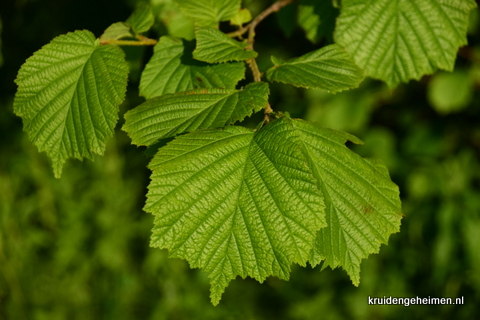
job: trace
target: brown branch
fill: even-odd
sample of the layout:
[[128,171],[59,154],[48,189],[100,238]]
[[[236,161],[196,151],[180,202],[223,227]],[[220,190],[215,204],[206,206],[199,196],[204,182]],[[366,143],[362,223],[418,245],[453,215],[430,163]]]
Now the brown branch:
[[[248,47],[253,50],[253,47],[255,35],[255,29],[259,23],[271,14],[278,11],[285,6],[293,2],[295,0],[279,0],[266,9],[257,16],[255,17],[253,21],[246,26],[241,28],[234,32],[226,34],[231,37],[240,37],[248,31]],[[257,64],[255,58],[247,60],[247,62],[252,72],[255,83],[261,81],[262,74],[259,69]],[[268,122],[270,118],[269,116],[273,111],[269,103],[268,102],[264,109],[265,117],[265,121]]]
[[137,36],[138,41],[136,40],[120,40],[108,39],[100,40],[100,44],[103,45],[111,44],[115,45],[134,46],[155,45],[157,42],[157,40],[148,38],[144,36],[140,35]]
[[248,36],[248,43],[252,45],[253,46],[255,34],[255,29],[258,24],[271,14],[280,10],[280,9],[293,2],[295,0],[279,0],[258,15],[246,28],[248,28],[249,35]]
[[255,29],[256,26],[263,20],[272,13],[279,11],[280,9],[289,4],[295,1],[296,0],[281,0],[276,2],[262,12],[250,23],[246,26],[242,27],[238,30],[233,32],[227,33],[228,36],[233,37],[239,37],[248,32]]

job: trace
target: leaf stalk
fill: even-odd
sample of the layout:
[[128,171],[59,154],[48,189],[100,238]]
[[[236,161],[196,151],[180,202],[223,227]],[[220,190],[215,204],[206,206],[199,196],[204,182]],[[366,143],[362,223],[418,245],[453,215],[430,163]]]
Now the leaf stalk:
[[[271,14],[278,11],[282,8],[296,0],[279,0],[266,9],[253,19],[254,20],[247,25],[234,32],[226,34],[231,37],[237,37],[242,38],[242,35],[248,32],[248,40],[249,48],[253,49],[255,38],[255,29],[259,23]],[[252,72],[255,83],[261,81],[262,74],[259,69],[257,64],[255,58],[251,58],[253,59],[246,60]],[[264,118],[267,123],[270,119],[270,115],[273,111],[273,110],[268,102],[264,108],[265,118]]]
[[110,45],[131,46],[138,46],[155,45],[157,42],[157,40],[148,38],[144,36],[140,35],[139,34],[136,38],[139,40],[120,40],[108,39],[100,40],[100,44],[102,45],[106,45],[110,44]]

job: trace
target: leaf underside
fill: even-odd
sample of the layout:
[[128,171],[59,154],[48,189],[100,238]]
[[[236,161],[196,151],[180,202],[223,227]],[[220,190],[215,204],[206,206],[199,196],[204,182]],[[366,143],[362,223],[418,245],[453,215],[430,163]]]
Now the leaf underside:
[[267,78],[271,81],[276,81],[294,85],[298,87],[312,88],[321,89],[333,93],[354,88],[358,86],[363,79],[363,72],[353,61],[343,48],[338,45],[334,44],[306,54],[300,57],[289,60],[285,62],[279,62],[274,58],[272,59],[276,65],[267,70]]
[[456,54],[459,47],[467,43],[466,35],[469,13],[476,5],[474,0],[426,0],[418,1],[396,0],[343,0],[342,9],[336,25],[335,36],[336,42],[344,46],[360,67],[364,68],[369,76],[383,80],[392,88],[401,82],[407,82],[411,79],[420,79],[423,75],[433,73],[436,69],[453,70]]
[[14,102],[14,112],[23,119],[24,129],[28,134],[30,139],[41,151],[45,151],[52,160],[55,176],[60,177],[64,162],[70,157],[81,159],[85,158],[92,159],[93,154],[103,154],[107,139],[113,134],[113,130],[118,119],[119,104],[123,101],[127,83],[128,67],[122,50],[114,46],[101,46],[90,31],[76,31],[55,38],[29,58],[21,68],[15,81],[19,87]]
[[254,278],[261,282],[270,274],[288,280],[291,262],[305,265],[307,259],[313,266],[325,260],[324,266],[342,266],[350,276],[354,284],[358,284],[358,273],[361,260],[379,249],[380,245],[387,242],[390,234],[398,231],[401,218],[401,210],[398,189],[390,180],[386,168],[377,161],[361,158],[343,145],[347,139],[357,143],[362,142],[349,134],[324,128],[304,121],[282,117],[254,132],[241,127],[228,127],[223,130],[197,131],[178,137],[160,150],[150,164],[152,175],[145,210],[155,215],[151,246],[169,249],[171,256],[186,259],[192,267],[202,268],[211,280],[211,299],[216,305],[228,283],[237,276]]
[[243,90],[225,89],[196,89],[176,94],[168,94],[153,98],[125,114],[125,123],[123,130],[127,132],[135,145],[150,145],[161,139],[168,138],[186,132],[202,129],[222,127],[241,120],[260,110],[267,104],[269,91],[267,83],[258,82],[247,85]]
[[151,59],[147,64],[142,74],[140,84],[140,94],[148,99],[157,96],[167,93],[176,93],[198,88],[218,88],[233,89],[240,80],[244,78],[245,72],[245,64],[240,62],[218,64],[212,65],[192,59],[192,49],[189,43],[173,37],[163,36],[154,48],[154,53]]
[[248,45],[247,43],[237,41],[231,38],[220,30],[212,28],[204,27],[196,29],[196,39],[197,43],[196,48],[193,53],[193,57],[198,60],[210,63],[215,63],[231,61],[240,61],[257,57],[257,52],[251,49],[247,49]]

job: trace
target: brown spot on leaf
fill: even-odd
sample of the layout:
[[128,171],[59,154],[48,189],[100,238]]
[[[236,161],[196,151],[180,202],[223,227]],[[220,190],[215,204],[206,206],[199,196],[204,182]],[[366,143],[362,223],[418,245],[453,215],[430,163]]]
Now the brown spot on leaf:
[[373,214],[375,211],[373,207],[369,204],[368,204],[363,208],[363,212],[366,214]]

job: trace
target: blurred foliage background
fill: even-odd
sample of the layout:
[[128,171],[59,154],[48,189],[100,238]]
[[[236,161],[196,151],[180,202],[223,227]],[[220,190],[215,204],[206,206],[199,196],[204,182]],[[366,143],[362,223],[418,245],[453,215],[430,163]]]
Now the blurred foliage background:
[[[251,279],[232,281],[218,307],[210,305],[208,278],[198,270],[191,270],[185,261],[169,258],[166,251],[148,248],[153,218],[142,211],[148,182],[148,157],[142,150],[130,145],[128,137],[120,130],[121,120],[104,156],[89,162],[69,161],[60,180],[53,178],[51,166],[45,154],[40,154],[23,133],[21,120],[13,114],[12,105],[16,87],[13,81],[22,63],[31,55],[55,36],[78,29],[89,29],[98,36],[113,22],[124,21],[140,1],[73,0],[7,0],[0,3],[0,319],[117,319],[404,319],[408,316],[425,319],[471,319],[480,314],[480,41],[479,10],[472,11],[468,46],[460,49],[454,73],[440,72],[389,90],[383,83],[367,79],[358,89],[334,95],[277,84],[271,86],[273,108],[355,134],[366,142],[365,146],[352,146],[360,155],[384,159],[392,178],[400,187],[405,216],[400,233],[393,235],[377,256],[373,255],[362,263],[361,286],[354,287],[343,270],[294,267],[288,283],[271,277],[262,285]],[[261,71],[269,67],[271,54],[286,58],[298,56],[331,42],[331,31],[337,11],[333,10],[324,19],[330,30],[307,34],[291,21],[296,19],[293,7],[287,8],[269,17],[258,27],[256,48],[260,53],[258,60]],[[126,48],[131,70],[127,99],[121,106],[121,115],[144,100],[138,96],[139,74],[152,53],[152,48]],[[367,297],[384,297],[464,297],[465,305],[425,306],[370,306]],[[170,0],[151,0],[160,21],[174,20],[169,14]],[[149,36],[160,37],[169,27],[173,32],[186,33],[181,24],[162,25],[159,21]],[[266,0],[244,1],[254,16],[271,2]],[[261,119],[260,115],[246,124],[253,126]],[[222,28],[231,29],[227,22]]]

